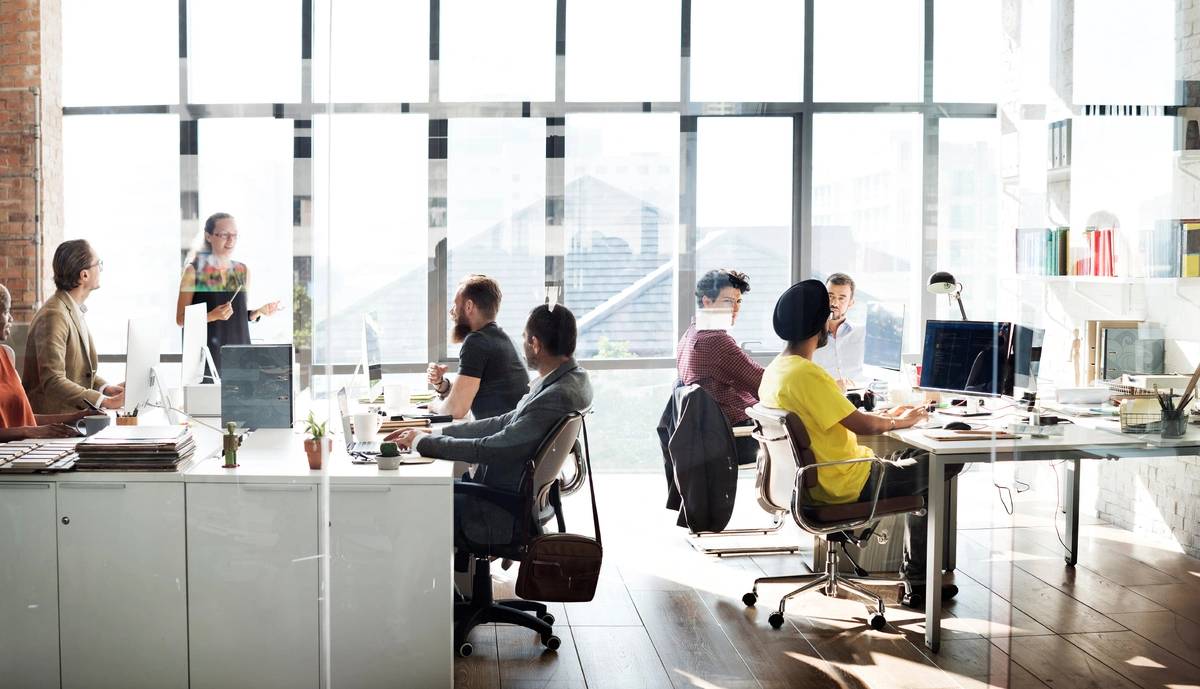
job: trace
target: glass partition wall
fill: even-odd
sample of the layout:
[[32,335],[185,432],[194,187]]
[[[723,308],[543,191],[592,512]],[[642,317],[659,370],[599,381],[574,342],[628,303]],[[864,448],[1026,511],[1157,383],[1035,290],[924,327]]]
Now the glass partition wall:
[[[163,321],[163,362],[174,367],[181,357],[173,306],[182,265],[201,245],[205,217],[230,212],[240,225],[236,257],[252,270],[251,307],[278,299],[282,311],[250,326],[253,341],[294,345],[303,402],[339,428],[335,392],[363,383],[363,318],[379,323],[384,380],[424,390],[427,362],[457,363],[448,311],[457,285],[468,272],[496,276],[505,294],[498,321],[518,345],[528,309],[550,300],[573,309],[579,324],[578,356],[590,371],[595,393],[591,440],[596,472],[660,472],[656,425],[674,384],[676,342],[696,313],[695,280],[714,267],[745,271],[752,287],[732,336],[764,364],[783,347],[770,325],[776,297],[797,280],[849,273],[858,289],[848,320],[871,333],[871,312],[902,315],[890,324],[905,363],[918,363],[926,320],[958,320],[959,305],[926,289],[929,275],[946,270],[960,283],[963,311],[973,320],[1016,323],[1044,331],[1039,385],[1077,387],[1125,371],[1189,372],[1200,354],[1200,136],[1200,65],[1190,59],[1191,29],[1171,0],[1131,3],[1112,0],[578,0],[373,2],[368,0],[108,0],[63,0],[65,238],[89,238],[106,259],[105,290],[96,300],[95,337],[106,377],[118,381],[125,350],[123,319],[134,315]],[[1124,527],[1186,538],[1170,482],[1122,463],[1085,468],[1084,509]],[[1012,493],[1035,483],[1057,498],[1058,469],[1011,470],[1015,462],[995,462],[963,475],[959,482]],[[1009,501],[965,513],[961,526],[1015,525]],[[867,373],[905,390],[913,380],[879,367]],[[1104,333],[1123,338],[1128,350],[1104,360]],[[339,637],[324,626],[322,667]]]
[[[104,14],[82,1],[64,2],[65,237],[88,237],[110,258],[97,341],[108,369],[123,362],[125,314],[164,320],[164,360],[174,365],[180,345],[171,320],[175,279],[211,212],[230,212],[240,223],[237,257],[253,271],[251,302],[281,301],[281,312],[250,327],[254,341],[294,343],[301,382],[313,399],[328,399],[361,361],[360,320],[369,313],[380,322],[385,375],[420,386],[427,361],[456,362],[448,312],[458,280],[471,271],[494,275],[505,290],[499,323],[517,340],[528,309],[551,298],[572,308],[580,322],[579,354],[598,381],[597,412],[617,408],[630,385],[670,376],[676,340],[695,314],[694,283],[706,271],[724,266],[748,272],[752,287],[732,335],[764,363],[781,348],[769,321],[776,296],[797,279],[849,272],[860,289],[848,319],[861,325],[875,302],[904,314],[903,353],[918,353],[925,319],[955,317],[957,306],[925,290],[926,277],[940,269],[957,275],[970,318],[1015,321],[1047,329],[1046,350],[1069,352],[1088,326],[1058,313],[1068,307],[1108,314],[1096,305],[1115,298],[1143,316],[1157,308],[1148,291],[1186,290],[1188,282],[1144,282],[1140,236],[1165,221],[1192,218],[1186,117],[1174,90],[1187,69],[1167,47],[1177,34],[1175,12],[1156,3],[1144,13],[1116,4],[929,0],[837,2],[682,0],[618,3],[583,0],[545,0],[506,7],[475,0],[382,3],[348,0],[282,0],[241,5],[205,0],[165,3],[115,0]],[[1017,235],[1028,228],[1070,227],[1072,273],[1089,227],[1119,225],[1117,279],[1029,274]],[[627,454],[658,453],[650,427],[665,398],[637,411],[648,420]],[[1049,382],[1075,381],[1065,354],[1042,368]],[[1052,149],[1060,122],[1070,122],[1071,165]],[[137,56],[100,45],[101,35],[145,47]],[[1113,26],[1129,26],[1135,38],[1112,36]],[[1176,364],[1188,355],[1168,348]]]

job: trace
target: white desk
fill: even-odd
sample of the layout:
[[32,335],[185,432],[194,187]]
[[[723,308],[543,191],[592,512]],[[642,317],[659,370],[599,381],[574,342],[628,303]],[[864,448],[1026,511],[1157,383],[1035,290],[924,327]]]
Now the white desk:
[[239,468],[223,469],[215,456],[220,434],[195,427],[199,458],[181,472],[69,472],[56,475],[0,475],[0,551],[17,566],[0,570],[0,666],[6,680],[23,687],[378,687],[450,687],[452,683],[452,463],[436,461],[383,472],[373,465],[357,465],[337,446],[322,471],[309,471],[300,434],[289,430],[260,430],[248,436],[239,452]]
[[[1029,461],[1066,460],[1067,479],[1066,565],[1073,566],[1078,559],[1079,520],[1080,464],[1083,459],[1107,459],[1171,456],[1200,453],[1200,430],[1190,426],[1186,437],[1178,440],[1163,440],[1156,435],[1128,435],[1120,433],[1118,424],[1105,421],[1099,417],[1078,417],[1065,427],[1064,435],[1047,438],[1024,437],[1016,440],[939,441],[928,438],[922,429],[907,429],[887,434],[905,445],[929,452],[929,471],[926,604],[926,645],[935,652],[939,651],[941,612],[941,575],[948,562],[953,569],[953,516],[956,506],[952,489],[948,495],[945,479],[946,464],[1000,461]],[[983,424],[1002,428],[1012,419],[1011,415],[969,419],[973,426]],[[963,419],[942,417],[936,420],[945,422]]]

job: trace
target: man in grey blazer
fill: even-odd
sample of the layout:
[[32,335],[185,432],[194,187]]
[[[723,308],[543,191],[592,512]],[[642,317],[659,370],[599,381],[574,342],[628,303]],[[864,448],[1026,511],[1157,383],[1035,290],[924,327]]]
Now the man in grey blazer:
[[[540,375],[513,411],[500,416],[448,426],[437,436],[423,430],[405,429],[387,437],[403,447],[410,447],[426,457],[467,462],[477,465],[472,481],[507,491],[518,491],[525,462],[533,457],[544,439],[565,415],[587,409],[591,405],[592,392],[587,372],[573,359],[577,333],[575,317],[566,307],[541,305],[531,311],[524,329],[524,353],[527,365]],[[508,543],[512,537],[513,516],[488,503],[478,502],[456,492],[454,499],[456,530],[461,529],[473,540],[486,543]]]

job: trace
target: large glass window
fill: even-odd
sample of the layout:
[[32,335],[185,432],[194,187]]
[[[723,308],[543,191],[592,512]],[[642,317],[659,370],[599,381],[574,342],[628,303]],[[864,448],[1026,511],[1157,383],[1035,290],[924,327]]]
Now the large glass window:
[[162,324],[163,352],[179,352],[181,341],[174,321],[179,275],[180,238],[179,229],[179,120],[175,115],[66,116],[63,121],[64,171],[64,239],[86,238],[104,263],[100,288],[88,301],[88,326],[100,354],[124,354],[128,318],[147,318]]
[[804,21],[804,3],[787,0],[711,0],[693,3],[691,18],[691,100],[696,101],[767,101],[796,102],[803,99]]
[[1075,3],[1074,32],[1074,102],[1081,104],[1130,104],[1163,105],[1174,103],[1176,45],[1175,10],[1176,3],[1171,0],[1144,0],[1134,3],[1118,0],[1090,0]]
[[[426,146],[428,123],[424,115],[348,114],[314,119],[315,199],[312,248],[317,257],[297,256],[297,261],[313,260],[312,298],[314,362],[358,363],[361,349],[361,323],[364,315],[373,313],[382,333],[382,357],[388,362],[421,362],[426,360],[428,299]],[[297,291],[311,287],[297,280]]]
[[[996,119],[942,119],[939,125],[939,155],[937,247],[938,269],[952,272],[964,286],[962,297],[968,317],[977,320],[993,320],[1014,316],[1006,310],[1010,300],[1000,281],[1011,272],[1012,262],[1002,260],[1011,253],[1011,233],[1001,232],[999,200],[999,125]],[[959,318],[959,313],[945,297],[938,297],[936,315],[940,318]]]
[[620,358],[639,356],[672,356],[675,337],[673,300],[676,232],[678,216],[679,117],[672,114],[575,115],[567,119],[567,146],[565,166],[566,302],[579,320],[579,357]]
[[252,341],[283,344],[292,341],[293,246],[293,121],[249,117],[245,119],[206,119],[199,122],[199,207],[201,220],[216,212],[229,212],[236,220],[239,237],[233,258],[247,265],[250,280],[246,290],[249,308],[254,309],[268,302],[279,301],[283,311],[250,326]]
[[491,0],[446,0],[441,3],[442,15],[439,59],[441,74],[440,96],[443,101],[553,101],[555,92],[555,3],[551,0],[524,0],[518,3],[495,2]]
[[[529,310],[545,301],[545,120],[527,119],[465,119],[451,121],[449,131],[447,221],[448,254],[447,297],[448,307],[461,279],[471,273],[483,273],[498,280],[503,296],[498,323],[518,345]],[[450,355],[457,355],[458,345],[450,344]]]
[[900,302],[906,306],[906,351],[913,351],[920,325],[920,306],[925,284],[920,268],[922,175],[921,116],[914,114],[819,114],[814,117],[812,245],[814,275],[822,279],[835,272],[847,273],[857,282],[856,306],[847,316],[852,322],[865,320],[866,305],[871,301]]
[[922,100],[924,13],[922,0],[861,0],[854,2],[839,0],[816,0],[814,23],[814,100],[833,102],[917,102]]
[[738,342],[754,342],[754,351],[778,351],[780,342],[773,332],[772,319],[775,298],[791,284],[792,220],[793,119],[789,117],[755,118],[706,118],[698,121],[696,277],[714,268],[731,268],[747,273],[751,284],[731,333]]
[[942,102],[994,102],[1000,97],[1001,76],[1000,71],[1002,50],[1001,37],[1001,6],[999,0],[936,0],[935,7],[933,99]]
[[188,3],[189,101],[195,103],[259,103],[298,102],[301,97],[301,4],[292,0],[207,0]]
[[62,8],[63,72],[62,81],[63,105],[71,106],[171,104],[179,101],[178,28],[178,4],[159,0],[107,0],[101,3],[90,0],[64,0]]
[[421,102],[428,99],[429,2],[381,2],[377,0],[317,0],[314,12],[314,50],[312,62],[313,98],[316,102]]
[[567,4],[566,98],[570,101],[677,101],[680,93],[680,44],[681,10],[679,0],[573,0]]

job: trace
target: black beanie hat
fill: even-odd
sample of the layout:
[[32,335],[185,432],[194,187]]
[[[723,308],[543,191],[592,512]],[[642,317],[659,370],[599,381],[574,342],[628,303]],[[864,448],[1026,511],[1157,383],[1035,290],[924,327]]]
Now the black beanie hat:
[[781,339],[790,342],[803,341],[819,333],[826,325],[831,313],[828,291],[824,283],[818,280],[808,279],[795,284],[783,293],[778,300],[774,309],[773,326],[776,333]]

